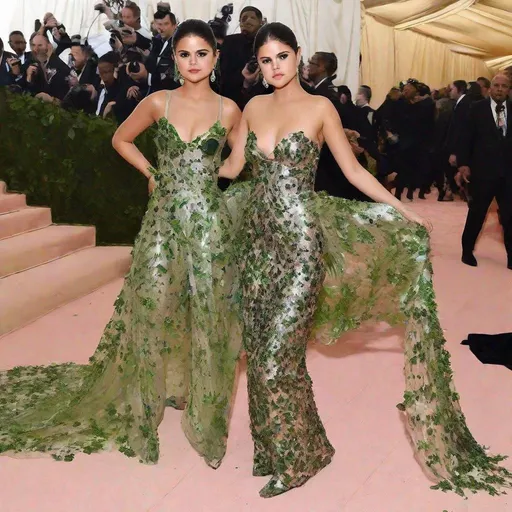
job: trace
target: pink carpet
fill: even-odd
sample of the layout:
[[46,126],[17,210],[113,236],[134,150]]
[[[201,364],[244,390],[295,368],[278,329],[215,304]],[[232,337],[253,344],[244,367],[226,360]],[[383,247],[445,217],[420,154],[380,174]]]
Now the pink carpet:
[[[401,340],[398,333],[384,325],[370,326],[348,335],[335,347],[310,347],[308,363],[315,386],[317,402],[330,439],[337,451],[333,463],[303,487],[271,500],[259,499],[258,492],[268,479],[251,477],[252,446],[248,424],[245,367],[241,366],[227,455],[220,470],[210,470],[188,445],[179,427],[179,412],[168,409],[160,430],[162,455],[157,466],[144,466],[118,453],[77,456],[73,463],[61,463],[46,459],[0,459],[0,511],[5,512],[278,512],[501,512],[512,510],[512,497],[492,497],[482,494],[467,499],[429,489],[430,484],[416,462],[404,430],[404,424],[395,406],[402,399],[403,387]],[[445,330],[455,374],[455,381],[470,428],[478,440],[496,453],[512,454],[512,373],[503,367],[481,365],[461,342],[469,332],[495,333],[512,331],[512,272],[505,267],[506,258],[495,215],[491,216],[476,252],[480,267],[474,269],[460,264],[460,237],[467,206],[462,203],[438,203],[431,199],[425,202],[415,201],[412,207],[431,218],[435,227],[432,235],[436,289],[442,325]],[[3,369],[19,365],[69,361],[87,362],[112,311],[112,304],[122,282],[118,280],[95,293],[59,309],[26,327],[0,340],[0,364]]]

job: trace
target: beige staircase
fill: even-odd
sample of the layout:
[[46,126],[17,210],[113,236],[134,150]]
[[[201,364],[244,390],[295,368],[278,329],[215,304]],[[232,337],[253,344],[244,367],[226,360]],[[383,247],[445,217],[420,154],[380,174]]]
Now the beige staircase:
[[68,226],[52,224],[50,208],[27,207],[25,195],[8,193],[4,183],[0,181],[0,336],[19,328],[46,314],[60,306],[85,295],[122,276],[127,272],[131,259],[129,247],[95,247],[95,228],[87,226]]

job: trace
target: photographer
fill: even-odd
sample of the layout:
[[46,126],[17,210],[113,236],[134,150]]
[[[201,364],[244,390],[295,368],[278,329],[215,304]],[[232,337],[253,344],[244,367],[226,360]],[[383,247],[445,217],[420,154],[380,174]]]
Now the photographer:
[[[101,81],[101,83],[98,94],[98,101],[96,107],[96,115],[103,116],[108,116],[119,95],[121,90],[121,84],[117,76],[118,71],[119,59],[118,54],[112,51],[107,53],[100,58],[98,64],[98,70]],[[112,105],[107,109],[108,104]]]
[[12,68],[12,64],[16,59],[14,55],[10,53],[4,51],[4,45],[2,40],[0,37],[0,86],[5,86],[12,85],[15,79],[11,72]]
[[260,10],[252,6],[248,6],[241,10],[240,19],[240,25],[241,33],[227,36],[224,40],[221,51],[220,59],[221,81],[221,94],[233,100],[242,108],[246,102],[243,90],[245,79],[242,72],[250,60],[253,55],[253,43],[257,32],[263,24],[263,16]]
[[160,6],[154,16],[155,26],[158,33],[157,37],[153,38],[152,45],[150,53],[145,62],[146,67],[150,73],[149,83],[151,89],[150,93],[165,89],[171,90],[179,87],[179,83],[174,80],[174,61],[171,40],[177,25],[177,21],[175,15],[164,7]]
[[70,61],[72,65],[72,72],[71,85],[91,85],[98,91],[100,84],[100,79],[97,71],[98,65],[98,59],[92,48],[77,41],[73,43],[70,53]]
[[30,42],[33,59],[26,68],[22,82],[22,87],[33,95],[49,102],[59,103],[66,95],[70,88],[70,68],[54,53],[50,42],[46,35],[41,35],[36,33],[31,36]]
[[229,24],[232,18],[231,16],[233,12],[233,4],[228,4],[222,7],[218,15],[212,20],[208,22],[214,34],[217,41],[217,45],[220,50],[227,35]]
[[54,42],[52,46],[56,55],[60,55],[67,49],[71,48],[72,44],[71,38],[69,37],[63,24],[59,23],[53,14],[49,12],[45,14],[42,25],[37,19],[36,22],[36,33],[45,36],[50,42],[50,36]]
[[65,110],[80,111],[91,115],[95,113],[96,105],[98,97],[98,92],[91,84],[83,85],[78,84],[71,88],[61,103],[61,107],[65,109]]
[[31,56],[31,53],[26,51],[27,47],[27,43],[23,33],[17,30],[10,33],[9,38],[9,44],[18,60],[19,60],[21,66],[25,65],[26,61],[30,60]]
[[124,7],[121,11],[119,21],[112,11],[108,2],[104,0],[102,3],[96,5],[94,9],[106,15],[109,19],[104,26],[110,31],[118,31],[125,27],[133,30],[133,42],[128,43],[131,46],[135,46],[143,50],[149,50],[151,43],[152,35],[150,31],[141,26],[141,11],[139,6],[133,2],[127,1]]
[[120,77],[124,75],[125,78],[121,80],[120,92],[116,100],[108,104],[105,109],[107,116],[110,111],[113,111],[118,122],[121,123],[125,121],[137,106],[139,102],[149,94],[149,86],[148,82],[149,74],[147,69],[144,64],[144,58],[139,52],[132,50],[126,54],[126,65],[122,66],[119,73]]

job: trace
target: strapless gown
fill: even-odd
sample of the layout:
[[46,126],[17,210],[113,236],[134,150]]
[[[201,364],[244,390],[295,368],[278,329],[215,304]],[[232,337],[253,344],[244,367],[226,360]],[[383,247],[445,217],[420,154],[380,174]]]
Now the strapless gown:
[[309,339],[331,344],[345,332],[356,328],[363,322],[371,320],[403,325],[405,329],[405,391],[403,403],[398,406],[405,414],[417,457],[442,490],[485,490],[493,494],[511,481],[511,474],[498,464],[503,457],[491,457],[475,440],[467,427],[453,383],[449,354],[444,347],[445,341],[438,317],[433,286],[428,232],[422,227],[408,222],[391,206],[345,200],[315,193],[313,189],[319,154],[318,145],[300,132],[286,136],[269,156],[259,150],[255,133],[249,133],[245,156],[252,169],[252,180],[232,186],[227,193],[228,204],[240,230],[238,253],[240,264],[244,329],[243,344],[248,356],[248,378],[249,408],[254,449],[254,474],[272,476],[260,495],[270,497],[301,485],[331,461],[334,451],[328,440],[314,401],[312,382],[306,367],[306,347]]
[[157,186],[150,198],[140,231],[133,247],[133,263],[115,304],[115,311],[88,365],[64,364],[41,367],[20,367],[0,373],[0,452],[22,456],[30,452],[46,452],[61,460],[72,460],[76,452],[91,453],[114,448],[145,463],[156,463],[159,457],[158,426],[162,419],[166,405],[184,409],[182,426],[190,442],[211,466],[217,467],[225,453],[229,410],[235,368],[240,346],[240,334],[231,301],[233,278],[232,226],[230,216],[217,183],[220,155],[226,139],[226,133],[219,120],[205,133],[189,143],[183,141],[165,117],[158,124],[157,142],[159,162],[154,174]]

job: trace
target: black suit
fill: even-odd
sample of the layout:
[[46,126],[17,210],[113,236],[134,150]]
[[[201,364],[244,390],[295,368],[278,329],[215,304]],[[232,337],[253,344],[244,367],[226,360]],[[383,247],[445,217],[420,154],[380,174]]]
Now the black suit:
[[5,86],[12,85],[15,81],[13,76],[11,73],[10,68],[7,63],[8,58],[12,58],[16,57],[12,54],[4,51],[0,60],[0,86]]
[[[315,186],[315,191],[324,191],[328,194],[335,197],[340,197],[348,199],[367,200],[370,199],[366,196],[350,183],[338,165],[327,144],[324,144],[321,151],[316,175]],[[321,95],[330,99],[339,114],[341,122],[345,128],[355,130],[360,133],[363,128],[363,116],[361,111],[352,104],[343,105],[340,101],[335,93],[336,89],[332,82],[332,78],[329,78],[314,89],[313,93],[317,95]]]
[[[98,92],[98,97],[97,110],[99,106],[99,110],[98,115],[103,116],[106,106],[111,102],[115,102],[119,96],[121,89],[121,83],[117,78],[110,87],[100,85]],[[106,93],[103,95],[103,91]]]
[[501,222],[504,230],[505,244],[510,262],[512,257],[512,102],[506,102],[507,126],[506,135],[499,129],[493,115],[490,98],[473,104],[470,110],[466,127],[462,132],[459,147],[457,151],[459,167],[468,166],[471,170],[469,190],[470,194],[469,209],[465,227],[462,239],[463,251],[472,252],[484,222],[488,209],[494,198],[496,198],[500,211]]
[[154,38],[152,44],[151,51],[145,62],[145,65],[149,73],[151,73],[151,93],[162,90],[172,90],[180,87],[180,83],[175,80],[174,73],[174,63],[171,40],[166,46],[164,40],[160,38]]
[[98,72],[98,68],[97,63],[93,60],[89,60],[80,74],[79,79],[79,85],[93,85],[97,92],[100,88],[101,82]]
[[[22,87],[34,95],[43,92],[62,101],[69,91],[69,79],[71,71],[69,67],[56,55],[53,53],[46,64],[46,72],[44,72],[40,64],[38,70],[33,77],[32,82],[26,81],[26,74],[20,82],[23,82]],[[26,73],[32,62],[26,62],[23,67]]]
[[454,107],[453,114],[452,114],[446,138],[446,148],[450,156],[451,154],[457,154],[457,149],[460,145],[459,139],[468,121],[471,104],[471,98],[466,94]]
[[242,71],[253,55],[253,39],[243,34],[235,34],[226,37],[220,49],[220,91],[222,95],[231,99],[236,102],[242,110],[247,101],[243,93],[243,86],[244,78],[242,75]]

